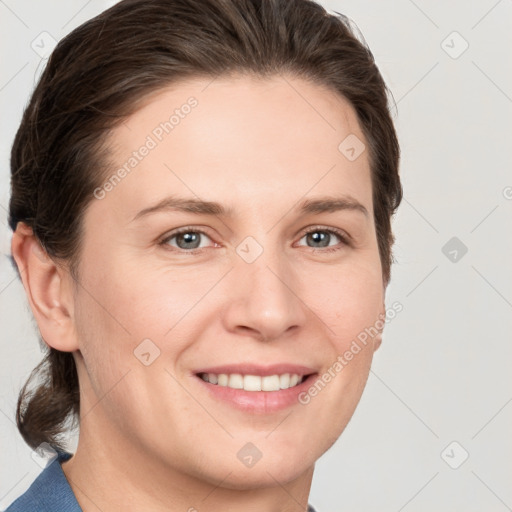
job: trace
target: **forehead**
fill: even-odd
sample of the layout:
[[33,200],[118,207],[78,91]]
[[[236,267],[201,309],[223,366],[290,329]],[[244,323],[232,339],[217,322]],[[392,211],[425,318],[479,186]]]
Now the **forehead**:
[[285,75],[264,79],[246,76],[195,79],[172,85],[149,96],[138,110],[112,132],[109,141],[112,149],[111,168],[104,181],[116,174],[121,175],[114,179],[102,203],[130,215],[169,194],[191,196],[223,202],[227,207],[241,205],[247,208],[265,207],[267,203],[284,207],[286,203],[312,194],[341,193],[355,196],[371,210],[371,181],[367,150],[354,159],[349,159],[343,151],[346,140],[358,143],[357,152],[366,145],[355,111],[347,100],[332,90],[304,80]]

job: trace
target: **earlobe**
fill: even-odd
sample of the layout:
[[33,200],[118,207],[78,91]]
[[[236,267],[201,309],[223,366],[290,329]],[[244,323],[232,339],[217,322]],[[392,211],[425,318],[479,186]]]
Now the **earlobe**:
[[374,352],[378,350],[382,343],[382,333],[380,332],[379,334],[375,336],[374,341]]
[[72,298],[70,291],[69,282],[71,278],[66,270],[59,266],[49,257],[36,238],[31,228],[20,221],[12,237],[11,251],[18,268],[32,312],[37,322],[43,340],[51,347],[61,351],[71,352],[78,349],[76,337],[74,333]]
[[378,330],[378,334],[373,338],[374,348],[374,352],[378,350],[382,343],[382,338],[386,315],[386,311],[384,301],[376,323],[376,326]]

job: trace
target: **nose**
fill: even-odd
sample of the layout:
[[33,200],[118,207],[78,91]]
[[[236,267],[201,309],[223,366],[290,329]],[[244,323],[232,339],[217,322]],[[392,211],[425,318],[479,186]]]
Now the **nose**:
[[270,341],[285,337],[305,324],[307,316],[307,307],[301,297],[300,282],[289,261],[285,260],[285,254],[280,256],[269,258],[263,255],[253,262],[237,261],[233,270],[230,274],[230,287],[232,291],[223,320],[227,330],[240,335],[251,336],[262,341]]

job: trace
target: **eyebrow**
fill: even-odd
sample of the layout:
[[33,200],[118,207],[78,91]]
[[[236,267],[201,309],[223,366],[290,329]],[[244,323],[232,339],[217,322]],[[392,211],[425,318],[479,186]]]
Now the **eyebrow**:
[[[233,208],[227,208],[218,202],[206,201],[193,198],[183,198],[172,196],[164,199],[152,206],[139,211],[132,220],[133,221],[142,217],[155,213],[169,211],[176,211],[201,215],[207,215],[227,217],[232,217],[234,212]],[[369,213],[365,206],[351,196],[345,195],[346,196],[334,197],[328,196],[303,200],[293,209],[303,215],[312,214],[330,213],[344,210],[360,212],[369,218]]]

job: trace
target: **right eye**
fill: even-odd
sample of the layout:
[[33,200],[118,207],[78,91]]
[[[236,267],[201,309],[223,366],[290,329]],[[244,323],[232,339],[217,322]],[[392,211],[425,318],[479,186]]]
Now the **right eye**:
[[[200,247],[201,237],[203,236],[210,238],[208,234],[204,231],[196,228],[185,227],[187,228],[181,228],[168,234],[158,244],[167,248],[170,247],[178,251],[194,254],[201,251],[206,247]],[[175,240],[176,245],[169,243],[173,240]]]

